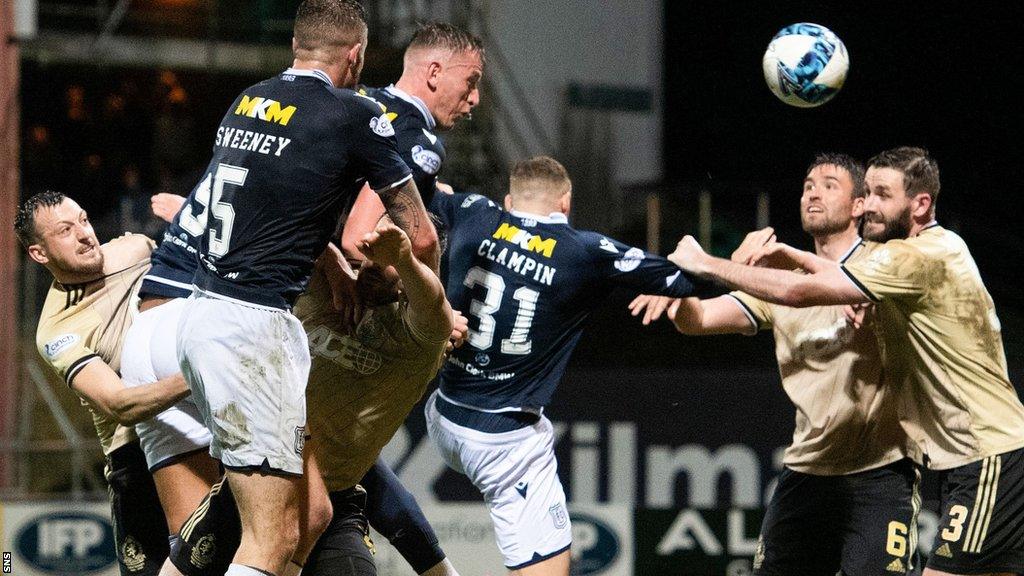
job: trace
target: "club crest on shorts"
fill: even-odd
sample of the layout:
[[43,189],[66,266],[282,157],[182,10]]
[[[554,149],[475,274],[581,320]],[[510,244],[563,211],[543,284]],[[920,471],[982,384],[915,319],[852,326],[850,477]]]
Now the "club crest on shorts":
[[131,535],[127,535],[121,549],[122,555],[122,561],[129,572],[138,572],[144,569],[145,565],[146,557],[139,542]]
[[560,529],[565,528],[568,524],[568,516],[564,507],[561,503],[557,503],[549,508],[549,512],[553,520],[555,528]]
[[213,560],[216,550],[215,536],[212,534],[206,534],[196,543],[190,555],[190,560],[191,564],[200,569],[206,568]]
[[294,447],[295,451],[298,455],[302,455],[305,443],[305,426],[299,426],[295,428],[295,432]]

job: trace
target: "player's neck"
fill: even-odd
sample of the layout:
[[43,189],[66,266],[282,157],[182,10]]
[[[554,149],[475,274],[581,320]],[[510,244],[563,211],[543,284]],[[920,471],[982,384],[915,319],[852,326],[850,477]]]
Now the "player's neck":
[[926,217],[919,219],[914,218],[908,237],[914,237],[921,233],[924,230],[936,224],[934,214],[931,214]]
[[433,93],[428,89],[423,87],[427,84],[424,80],[413,77],[408,73],[404,73],[394,85],[397,88],[408,95],[419,99],[427,107],[427,111],[436,119],[433,109]]
[[302,70],[318,70],[324,73],[330,80],[334,87],[348,87],[343,85],[343,79],[345,67],[336,63],[332,64],[327,62],[313,59],[306,60],[294,59],[291,68]]
[[816,255],[834,261],[838,261],[847,254],[860,237],[856,227],[851,227],[839,233],[817,236],[814,238]]
[[511,207],[511,210],[515,212],[546,218],[556,213],[560,214],[561,213],[558,206],[553,206],[549,204],[539,203],[530,203],[525,202],[521,203],[517,203]]

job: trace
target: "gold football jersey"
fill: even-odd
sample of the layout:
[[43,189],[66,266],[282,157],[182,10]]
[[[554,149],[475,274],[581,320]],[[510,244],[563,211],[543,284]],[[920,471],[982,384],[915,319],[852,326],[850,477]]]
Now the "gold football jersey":
[[312,362],[306,394],[308,425],[321,473],[330,491],[345,489],[357,484],[373,464],[383,447],[402,424],[440,367],[448,335],[440,340],[418,334],[408,321],[408,306],[405,301],[374,307],[367,310],[353,334],[346,334],[333,307],[330,291],[321,273],[315,272],[306,293],[296,303],[294,313],[302,322],[308,336]]
[[[142,278],[150,267],[150,255],[154,246],[150,239],[142,235],[131,234],[120,237],[103,245],[105,271],[112,270],[100,278],[83,284],[63,285],[54,281],[48,292],[37,327],[36,342],[39,353],[57,374],[70,386],[75,375],[91,361],[103,361],[115,371],[119,372],[123,339],[130,326],[136,309],[135,301]],[[134,428],[121,426],[98,410],[90,408],[96,430],[105,455],[136,438]]]
[[914,237],[870,245],[865,257],[843,265],[843,270],[868,298],[877,303],[878,320],[875,324],[887,377],[899,387],[901,417],[908,434],[926,451],[933,469],[948,469],[1024,447],[1024,409],[1008,377],[999,321],[992,301],[968,248],[958,235],[935,224]]
[[[794,308],[767,303],[740,291],[729,295],[736,299],[757,329],[773,329],[776,355],[783,387],[796,408],[795,426],[792,444],[785,450],[784,461],[786,466],[799,472],[817,475],[842,475],[878,468],[907,456],[917,457],[916,450],[900,426],[896,402],[882,366],[875,334],[868,324],[856,329],[847,321],[842,306],[820,306],[805,308]],[[867,251],[859,241],[843,259],[848,262],[862,257]],[[869,313],[866,324],[872,321]]]

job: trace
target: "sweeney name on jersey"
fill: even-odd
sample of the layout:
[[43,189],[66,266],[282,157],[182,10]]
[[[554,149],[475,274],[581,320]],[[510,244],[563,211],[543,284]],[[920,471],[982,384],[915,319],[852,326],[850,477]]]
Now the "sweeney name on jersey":
[[[293,141],[289,138],[238,128],[234,128],[222,125],[218,128],[215,145],[258,153],[266,155],[273,151],[274,155],[280,157],[283,150]],[[275,100],[258,96],[251,97],[244,93],[232,114],[257,119],[286,127],[298,108],[293,105],[284,105]]]
[[454,351],[441,371],[441,392],[450,400],[478,409],[538,411],[549,402],[589,315],[616,285],[636,292],[680,297],[692,294],[694,285],[669,260],[620,243],[597,233],[572,229],[563,214],[537,215],[505,211],[482,196],[438,193],[430,206],[450,230],[450,269],[446,289],[451,305],[469,318],[468,344]]

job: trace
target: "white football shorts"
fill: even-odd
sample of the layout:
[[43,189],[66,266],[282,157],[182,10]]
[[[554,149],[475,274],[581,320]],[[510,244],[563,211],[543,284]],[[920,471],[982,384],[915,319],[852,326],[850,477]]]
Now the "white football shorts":
[[[125,337],[121,358],[121,377],[126,386],[131,387],[151,383],[180,372],[177,355],[176,334],[180,316],[185,304],[185,299],[175,299],[137,314]],[[211,442],[211,435],[190,395],[151,419],[138,423],[135,427],[150,471],[172,464],[182,456],[207,448]]]
[[535,424],[509,432],[486,433],[456,424],[439,413],[436,407],[437,391],[428,399],[425,409],[428,433],[447,465],[456,471],[465,474],[483,495],[493,522],[497,543],[508,569],[515,570],[543,561],[568,549],[571,543],[571,529],[564,490],[558,477],[553,445],[554,441],[552,423],[543,415]]
[[310,368],[310,357],[306,335],[300,322],[288,311],[247,303],[197,290],[187,301],[178,328],[178,353],[181,370],[192,391],[192,396],[213,436],[209,452],[228,468],[258,470],[272,474],[301,475],[306,420],[305,390]]

